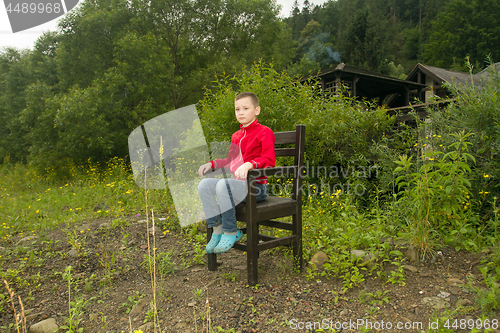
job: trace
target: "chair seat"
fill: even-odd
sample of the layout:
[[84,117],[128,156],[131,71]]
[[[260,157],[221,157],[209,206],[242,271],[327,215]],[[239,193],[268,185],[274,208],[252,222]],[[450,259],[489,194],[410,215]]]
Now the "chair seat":
[[[264,200],[256,204],[257,220],[260,221],[269,220],[281,217],[293,215],[297,212],[297,201],[290,198],[286,198],[269,196]],[[246,222],[246,203],[241,203],[236,206],[236,217],[238,221]]]

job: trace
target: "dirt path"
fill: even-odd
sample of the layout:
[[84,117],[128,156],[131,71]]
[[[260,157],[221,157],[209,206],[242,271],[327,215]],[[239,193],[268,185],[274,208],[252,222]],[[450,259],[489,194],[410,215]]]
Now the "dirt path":
[[[436,323],[436,314],[450,319],[448,326],[457,325],[457,332],[470,332],[460,329],[460,321],[480,318],[480,311],[474,295],[467,285],[468,280],[478,286],[482,277],[478,270],[479,258],[476,254],[443,250],[434,263],[417,263],[405,262],[405,286],[386,283],[387,279],[377,278],[377,273],[366,277],[360,286],[342,293],[342,280],[322,277],[307,281],[305,275],[293,271],[291,260],[281,251],[262,253],[259,262],[259,285],[253,288],[247,285],[245,254],[235,250],[219,256],[221,263],[218,272],[210,272],[205,265],[195,264],[196,252],[191,244],[176,232],[158,229],[156,233],[156,250],[165,254],[157,269],[164,275],[158,274],[157,301],[162,332],[203,332],[209,323],[213,329],[219,326],[229,332],[311,332],[332,327],[337,332],[379,331],[404,332],[425,332],[430,324],[443,327],[447,321]],[[76,228],[74,236],[68,237],[68,231],[57,230],[35,239],[13,240],[17,246],[2,244],[1,253],[4,263],[4,270],[23,266],[22,283],[13,276],[10,284],[24,299],[28,326],[52,318],[59,326],[64,325],[68,314],[68,281],[64,279],[65,267],[72,265],[72,284],[71,301],[87,302],[84,308],[74,313],[84,332],[125,332],[142,327],[143,332],[154,332],[147,327],[152,318],[148,302],[152,299],[151,277],[144,262],[147,251],[146,224],[136,217],[118,226],[107,220],[95,220]],[[0,319],[0,327],[13,322],[13,313],[4,301]],[[81,249],[76,249],[67,241],[73,237],[80,241]],[[25,259],[31,251],[44,260]],[[391,267],[387,265],[384,270],[390,276]]]

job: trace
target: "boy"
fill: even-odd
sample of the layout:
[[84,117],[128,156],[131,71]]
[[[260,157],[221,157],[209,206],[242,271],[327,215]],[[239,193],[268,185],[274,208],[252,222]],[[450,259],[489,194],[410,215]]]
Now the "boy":
[[[206,178],[201,181],[198,187],[199,193],[207,221],[207,227],[213,228],[213,234],[206,247],[207,253],[224,253],[233,247],[234,243],[238,241],[243,237],[243,233],[237,227],[236,222],[235,205],[240,202],[244,202],[247,194],[247,186],[246,179],[248,171],[252,169],[271,167],[275,167],[274,133],[269,128],[258,123],[256,116],[260,114],[260,108],[257,96],[250,92],[244,92],[237,95],[235,99],[235,115],[241,129],[233,134],[231,140],[231,147],[227,158],[214,160],[200,166],[198,172],[200,176],[213,169],[229,166],[235,179],[226,179]],[[267,177],[258,177],[257,182],[257,201],[263,201],[268,196]]]

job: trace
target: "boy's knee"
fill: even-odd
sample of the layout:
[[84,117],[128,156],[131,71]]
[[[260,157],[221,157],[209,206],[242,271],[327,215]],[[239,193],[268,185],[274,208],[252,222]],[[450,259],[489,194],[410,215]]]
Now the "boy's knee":
[[207,190],[209,185],[209,183],[208,179],[205,178],[201,180],[198,185],[198,192],[203,192]]
[[217,195],[226,195],[228,192],[227,186],[229,186],[227,182],[225,181],[219,181],[216,186],[216,191]]

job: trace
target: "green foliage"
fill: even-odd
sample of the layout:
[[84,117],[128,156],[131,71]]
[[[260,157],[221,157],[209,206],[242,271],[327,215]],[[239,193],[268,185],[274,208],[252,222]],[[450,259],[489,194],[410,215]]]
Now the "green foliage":
[[500,281],[500,248],[496,245],[492,250],[488,257],[482,260],[482,265],[479,269],[482,275],[484,285],[485,283],[486,288],[474,288],[477,294],[477,299],[481,307],[482,313],[489,315],[500,309],[500,289],[499,285]]
[[193,292],[193,294],[192,299],[196,301],[200,301],[200,303],[203,299],[203,298],[205,291],[203,288],[196,288]]
[[389,291],[390,290],[386,290],[384,291],[378,290],[374,293],[366,292],[364,290],[360,290],[359,293],[360,303],[363,304],[367,302],[371,305],[377,305],[381,306],[388,303],[390,298],[391,297],[385,296]]
[[291,74],[304,75],[314,74],[322,68],[328,67],[341,61],[339,52],[333,51],[336,49],[330,40],[328,33],[323,32],[320,23],[313,19],[314,20],[309,21],[303,30],[301,31],[298,43],[297,55],[302,57],[292,66],[287,69],[287,72]]
[[[144,255],[144,261],[140,264],[150,272],[154,269],[156,269],[156,271],[160,276],[161,278],[165,278],[167,275],[172,274],[177,270],[177,266],[173,259],[173,250],[168,252],[157,252],[154,256]],[[154,263],[154,258],[157,260]]]
[[[68,316],[66,319],[64,324],[60,328],[64,330],[69,333],[79,333],[83,332],[83,327],[80,327],[80,324],[83,319],[84,310],[93,299],[84,300],[82,296],[77,296],[72,298],[72,274],[73,268],[70,266],[66,266],[63,276],[63,279],[67,281],[68,285]],[[75,293],[76,292],[77,288],[74,288]]]
[[396,178],[395,182],[401,192],[399,203],[402,209],[408,212],[408,227],[407,236],[411,244],[419,253],[423,257],[437,245],[437,231],[454,223],[454,228],[458,233],[464,226],[465,211],[469,208],[470,189],[471,184],[468,178],[471,171],[468,163],[472,163],[476,161],[468,151],[471,144],[467,139],[473,134],[462,132],[449,134],[456,139],[447,149],[447,153],[440,151],[428,136],[423,141],[416,144],[418,156],[414,164],[412,158],[404,155],[396,162],[399,166],[393,170],[397,174],[401,174]]
[[226,280],[230,281],[235,282],[236,280],[237,275],[234,273],[223,273],[222,275]]
[[102,281],[105,285],[111,282],[114,276],[116,270],[115,266],[116,258],[116,252],[112,252],[104,248],[102,244],[99,244],[98,248],[98,252],[96,252],[98,259],[99,264],[104,268],[104,276]]
[[[499,213],[497,180],[500,176],[498,163],[499,141],[499,84],[497,72],[489,73],[483,86],[456,87],[456,99],[443,111],[429,110],[430,118],[414,129],[401,126],[396,134],[392,127],[394,120],[381,109],[367,112],[373,105],[356,101],[346,96],[326,97],[320,94],[316,83],[311,81],[300,84],[285,73],[260,63],[236,76],[228,74],[216,77],[213,86],[199,105],[208,140],[226,141],[237,128],[234,118],[234,97],[237,91],[252,90],[260,97],[263,111],[258,120],[276,131],[290,130],[300,121],[307,125],[307,159],[309,167],[338,165],[352,168],[346,176],[326,174],[305,177],[303,203],[303,247],[306,260],[319,250],[330,256],[321,273],[310,269],[306,277],[313,279],[335,276],[341,279],[344,291],[357,286],[371,275],[388,283],[404,285],[405,279],[402,263],[403,254],[392,244],[401,238],[420,250],[421,258],[444,244],[453,246],[457,249],[478,250],[485,246],[498,246]],[[112,222],[107,232],[127,226],[126,216],[144,213],[144,196],[135,184],[125,161],[113,159],[105,166],[85,160],[79,168],[69,165],[67,182],[50,167],[45,178],[28,166],[6,163],[0,167],[0,217],[5,223],[0,231],[5,243],[11,245],[11,235],[24,237],[66,222],[70,245],[85,259],[85,231],[74,231],[68,221],[81,222],[100,216]],[[85,117],[85,111],[76,105],[86,96],[97,105],[81,101],[85,108],[99,107],[113,100],[99,97],[103,91],[116,93],[125,91],[126,83],[135,70],[145,71],[147,64],[155,64],[157,71],[168,69],[160,63],[169,57],[150,56],[155,59],[141,65],[133,54],[154,45],[153,37],[133,32],[124,36],[123,43],[128,45],[131,54],[120,55],[119,72],[108,71],[103,80],[95,80],[88,88],[72,87],[66,94],[54,96],[54,88],[43,82],[30,85],[27,92],[29,101],[19,120],[33,131],[25,137],[33,141],[46,141],[39,146],[49,153],[52,142],[42,129],[56,119],[66,124]],[[10,255],[0,258],[1,276],[19,288],[26,288],[41,279],[35,275],[25,278],[25,270],[43,265],[38,252],[27,247],[17,247],[13,256],[9,246],[5,246]],[[480,269],[486,289],[475,288],[483,312],[497,311],[499,307],[498,277],[500,265],[496,249]],[[149,191],[148,207],[168,215],[164,228],[179,228],[169,193],[164,191]],[[182,265],[177,264],[173,252],[157,252],[155,265],[157,272],[163,277],[190,266],[186,259],[190,254],[184,250]],[[193,262],[203,264],[205,238],[193,225],[181,233],[195,249]],[[69,321],[64,325],[77,332],[84,300],[70,294]],[[150,108],[123,97],[122,101],[138,114],[134,120],[150,116]],[[101,246],[100,263],[110,275],[114,269],[114,253],[104,252]],[[386,295],[380,292],[360,297],[372,306],[386,303]],[[352,256],[352,249],[361,249],[374,254],[377,260],[366,262]],[[379,171],[373,179],[360,177],[357,172],[363,168],[369,169],[375,163]],[[327,185],[344,184],[351,181],[351,190],[332,191]],[[70,133],[57,132],[78,147],[77,138]],[[128,91],[140,100],[145,95],[137,87]],[[282,184],[284,190],[289,179],[270,179],[272,185]],[[364,194],[358,196],[352,190],[353,185],[361,185]],[[8,261],[20,262],[17,267],[3,269]],[[153,267],[153,257],[146,257],[144,266]],[[104,197],[109,209],[98,209]],[[44,107],[52,110],[41,117],[37,117]],[[227,273],[224,278],[233,282],[237,276]],[[63,275],[71,287],[71,271]],[[45,249],[53,248],[55,243],[44,241]],[[386,273],[382,266],[391,264],[392,271]],[[85,287],[90,290],[93,281],[91,276]],[[128,246],[127,234],[123,234],[123,245]],[[51,158],[66,156],[58,151]],[[93,127],[82,122],[80,129]],[[91,135],[83,133],[82,141]],[[90,110],[99,116],[102,111]],[[383,135],[392,130],[393,136]],[[369,313],[377,314],[374,307]]]
[[[306,153],[311,165],[330,167],[336,165],[369,167],[369,159],[373,159],[370,150],[373,143],[381,139],[394,122],[394,118],[389,116],[384,109],[376,108],[370,103],[359,102],[352,98],[339,96],[332,96],[321,104],[317,104],[311,111],[310,118],[305,122],[308,126],[307,130]],[[368,108],[371,112],[365,112]]]
[[[404,259],[403,255],[400,251],[396,250],[391,250],[388,258],[383,259],[383,262],[389,262],[396,267],[396,270],[390,270],[390,274],[387,278],[387,282],[389,282],[393,284],[397,284],[401,286],[405,286],[406,282],[405,281],[404,269],[401,263]],[[383,277],[383,273],[381,271],[377,272],[378,277]]]
[[[11,235],[19,234],[25,236],[38,235],[41,231],[58,226],[68,229],[67,236],[71,246],[83,256],[86,250],[84,242],[87,230],[73,230],[72,224],[95,218],[96,216],[110,218],[111,227],[118,225],[124,226],[124,217],[144,213],[144,195],[134,182],[130,169],[123,160],[114,159],[103,165],[87,163],[81,168],[70,168],[71,180],[60,178],[64,176],[50,169],[45,177],[41,176],[31,168],[21,165],[9,166],[0,166],[0,216],[4,224],[0,229],[0,237],[7,241]],[[169,216],[164,225],[171,230],[179,227],[177,219],[168,213],[172,200],[168,192],[153,190],[149,192],[148,201],[149,207],[154,209],[155,213],[165,213]],[[108,206],[110,210],[102,210],[97,207],[103,203]],[[50,244],[46,246],[54,248],[55,244]]]
[[[393,62],[397,67],[400,63],[406,71],[410,70],[420,53],[412,49],[426,42],[431,29],[430,24],[436,15],[442,10],[441,5],[447,0],[435,0],[407,1],[401,2],[377,0],[359,1],[338,0],[326,2],[321,6],[304,5],[301,12],[297,5],[293,7],[291,16],[285,19],[292,30],[292,36],[297,45],[297,51],[292,68],[293,73],[297,72],[306,75],[309,70],[316,72],[317,67],[324,69],[343,61],[349,64],[390,75],[385,64]],[[410,38],[408,31],[417,31],[420,38],[416,43],[414,38]]]
[[56,60],[58,64],[60,83],[65,91],[73,87],[84,89],[91,86],[93,81],[102,77],[106,71],[114,66],[113,55],[116,42],[130,30],[133,13],[129,8],[128,2],[123,0],[92,0],[84,2],[82,6],[76,8],[63,18],[59,24],[61,31],[60,42],[57,46]]
[[499,27],[500,21],[497,14],[500,10],[500,4],[496,1],[485,1],[473,0],[469,1],[459,0],[450,0],[443,11],[438,16],[433,26],[433,31],[430,37],[429,42],[425,47],[425,52],[424,57],[428,63],[440,67],[448,68],[453,67],[460,70],[466,70],[467,68],[461,61],[467,57],[470,57],[470,61],[474,64],[478,64],[478,67],[483,67],[486,63],[485,58],[489,55],[496,59],[500,59],[500,41],[498,37],[500,33]]
[[[466,176],[469,183],[469,194],[459,203],[463,203],[463,208],[468,202],[469,217],[468,222],[462,219],[461,224],[468,223],[468,228],[458,227],[461,236],[463,231],[479,227],[485,231],[478,235],[477,240],[487,239],[498,226],[496,216],[496,199],[500,194],[496,179],[500,178],[498,157],[500,150],[500,133],[498,125],[500,121],[500,78],[498,72],[499,68],[492,65],[492,69],[481,73],[482,80],[467,85],[449,86],[453,91],[456,98],[448,107],[439,112],[432,111],[430,119],[424,126],[425,133],[432,134],[432,143],[435,148],[443,149],[457,144],[457,137],[451,134],[459,132],[474,133],[467,137],[469,154],[474,157],[475,163],[468,161],[470,168]],[[480,222],[481,218],[485,222]]]
[[216,76],[214,91],[207,91],[203,99],[199,104],[202,123],[208,142],[219,141],[229,142],[231,134],[238,129],[234,114],[234,99],[237,93],[243,91],[253,91],[259,98],[262,111],[258,118],[260,123],[270,127],[274,132],[293,130],[296,124],[306,124],[306,154],[310,164],[329,167],[337,164],[346,165],[351,159],[355,165],[361,160],[367,159],[372,142],[382,137],[393,121],[382,108],[368,112],[364,110],[374,107],[369,103],[363,103],[344,96],[327,96],[322,95],[316,82],[308,81],[299,83],[284,72],[278,73],[273,66],[257,63],[249,70],[232,77],[226,76]]
[[130,296],[128,296],[127,300],[128,301],[121,304],[120,308],[123,308],[128,315],[132,309],[136,304],[140,302],[141,299],[146,295],[142,294],[141,296],[137,290],[136,293],[134,295]]
[[[62,174],[64,169],[91,159],[103,162],[114,156],[125,157],[127,153],[126,136],[141,123],[175,108],[198,102],[206,89],[219,88],[219,81],[239,74],[256,61],[271,63],[279,70],[287,68],[290,75],[307,75],[342,61],[401,78],[422,53],[418,46],[428,42],[432,22],[448,0],[433,0],[390,2],[380,0],[358,1],[330,1],[319,7],[308,2],[301,10],[295,5],[292,16],[284,21],[279,18],[276,3],[271,0],[228,3],[213,1],[204,2],[176,1],[159,2],[112,0],[97,1],[92,0],[72,11],[60,23],[60,32],[42,34],[32,51],[4,50],[0,56],[0,162],[28,161],[42,171],[53,168]],[[491,1],[486,5],[478,6],[478,1],[463,5],[473,13],[466,16],[468,41],[459,43],[464,50],[478,49],[471,56],[472,62],[480,64],[489,51],[495,58],[496,22],[493,14],[497,4]],[[460,0],[450,2],[443,17],[466,17],[453,14]],[[470,35],[479,35],[482,42],[469,47]],[[455,37],[465,38],[443,23],[444,28]],[[311,114],[319,111],[306,105],[297,105]],[[453,56],[460,61],[465,55],[461,50]],[[446,56],[434,55],[440,59],[450,59],[448,50]],[[448,46],[440,41],[429,45]],[[296,120],[308,119],[297,114]],[[212,83],[213,75],[221,75]],[[281,96],[292,102],[291,96]],[[289,113],[282,120],[290,120]]]
[[274,66],[258,63],[249,70],[243,71],[236,76],[220,75],[215,78],[213,91],[207,91],[199,104],[202,124],[208,142],[219,141],[230,141],[231,134],[239,128],[235,119],[234,110],[234,99],[239,91],[252,91],[257,95],[260,101],[261,113],[258,118],[260,123],[269,127],[274,131],[292,130],[301,120],[305,120],[312,110],[322,103],[316,87],[311,83],[299,84],[284,72],[278,73]]
[[231,3],[216,1],[201,2],[183,1],[166,1],[161,2],[112,0],[97,1],[92,0],[73,10],[60,21],[60,33],[45,34],[38,40],[33,51],[22,52],[12,49],[0,53],[0,161],[28,161],[42,171],[53,168],[62,173],[65,167],[80,165],[88,160],[103,162],[117,156],[124,158],[128,155],[127,138],[131,131],[145,121],[176,108],[196,103],[202,96],[205,87],[210,87],[212,74],[227,69],[234,72],[260,59],[274,63],[282,69],[288,64],[292,56],[292,42],[286,25],[279,19],[276,3],[269,0]]
[[30,74],[29,52],[15,50],[17,49],[8,48],[0,52],[0,163],[9,160],[13,162],[26,161],[28,145],[23,139],[27,129],[20,125],[18,119],[22,110],[26,107],[26,88],[33,82],[33,78]]
[[382,43],[382,36],[379,23],[374,18],[368,8],[364,8],[356,11],[351,21],[346,22],[344,29],[342,29],[339,38],[339,42],[342,52],[342,58],[349,64],[373,70],[378,69],[384,55],[380,51],[379,47]]
[[[324,270],[320,271],[308,267],[306,277],[310,279],[317,279],[322,276],[342,278],[343,291],[356,287],[365,280],[367,276],[375,276],[393,284],[404,285],[405,279],[401,263],[403,255],[400,251],[390,249],[390,245],[382,240],[392,234],[390,227],[398,222],[387,217],[392,214],[386,210],[382,216],[381,212],[375,209],[371,211],[364,211],[354,203],[354,195],[347,193],[338,193],[328,196],[319,192],[317,196],[310,196],[303,208],[304,229],[303,234],[304,254],[305,258],[310,258],[318,251],[324,251],[328,256],[328,261],[322,265]],[[357,258],[350,251],[354,249],[361,249],[370,254],[371,259],[366,261],[361,258]],[[383,266],[386,262],[393,265],[397,268],[390,271],[390,276],[387,276]]]
[[406,55],[407,58],[413,60],[419,60],[423,48],[421,42],[423,38],[422,33],[417,26],[410,29],[405,29],[402,33],[404,38]]

